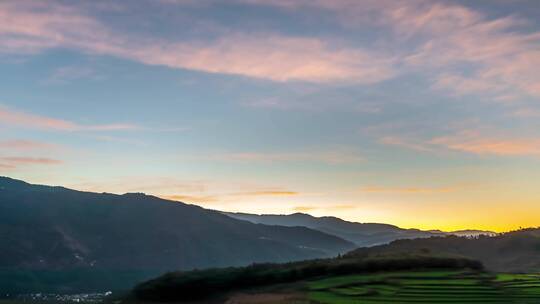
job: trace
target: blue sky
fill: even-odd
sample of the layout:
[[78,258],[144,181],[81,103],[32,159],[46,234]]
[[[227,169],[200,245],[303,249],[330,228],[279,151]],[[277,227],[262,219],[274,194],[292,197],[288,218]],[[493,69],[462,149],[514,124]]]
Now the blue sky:
[[0,174],[39,183],[58,184],[83,190],[121,193],[139,191],[217,209],[263,213],[307,212],[316,215],[334,215],[361,222],[388,222],[407,227],[454,229],[469,227],[503,230],[539,225],[540,131],[540,43],[539,4],[535,1],[449,1],[201,0],[74,1],[1,1],[0,7]]

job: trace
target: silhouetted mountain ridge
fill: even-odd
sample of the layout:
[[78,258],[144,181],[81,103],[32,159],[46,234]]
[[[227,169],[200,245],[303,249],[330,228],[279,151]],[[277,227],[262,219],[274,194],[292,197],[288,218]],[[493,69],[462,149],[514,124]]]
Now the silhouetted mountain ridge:
[[242,265],[258,262],[283,262],[333,256],[355,248],[353,244],[337,237],[304,227],[287,227],[262,225],[234,219],[218,212],[179,202],[175,202],[139,193],[130,193],[122,195],[78,191],[65,188],[35,185],[0,176],[0,240],[2,247],[0,254],[0,268],[40,270],[60,270],[85,268],[102,269],[167,271],[172,270]]
[[352,248],[352,244],[333,236],[302,227],[281,227],[252,224],[230,218],[220,213],[192,205],[169,201],[139,193],[116,194],[83,192],[64,188],[35,185],[7,178],[0,178],[0,217],[5,248],[0,256],[0,266],[49,267],[91,266],[136,268],[188,269],[198,267],[238,265],[266,261],[285,261],[334,255]]

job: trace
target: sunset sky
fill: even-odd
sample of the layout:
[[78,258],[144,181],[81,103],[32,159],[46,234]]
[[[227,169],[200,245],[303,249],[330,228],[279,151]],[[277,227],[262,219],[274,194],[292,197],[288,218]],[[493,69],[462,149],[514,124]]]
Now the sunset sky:
[[405,227],[451,230],[473,228],[503,231],[540,224],[540,1],[496,1],[220,0],[46,1],[0,0],[0,174],[34,183],[53,184],[83,190],[114,193],[141,192],[221,210],[261,213],[306,212],[317,216],[332,215],[359,222],[383,222]]

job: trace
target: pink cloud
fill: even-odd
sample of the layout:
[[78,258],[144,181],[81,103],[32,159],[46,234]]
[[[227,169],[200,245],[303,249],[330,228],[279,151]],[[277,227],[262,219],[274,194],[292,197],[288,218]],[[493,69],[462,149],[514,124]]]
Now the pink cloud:
[[465,131],[455,135],[440,137],[431,140],[432,144],[443,146],[449,149],[464,152],[482,155],[516,156],[525,156],[529,155],[540,156],[540,139],[536,138],[502,137],[484,136],[477,132],[469,131]]
[[294,212],[301,212],[303,213],[317,211],[327,211],[325,212],[331,211],[344,210],[342,211],[348,210],[352,210],[358,208],[358,206],[346,204],[341,204],[343,205],[335,205],[313,206],[295,206],[293,209]]
[[72,130],[76,128],[76,125],[73,123],[68,121],[39,116],[16,111],[12,111],[5,108],[0,108],[0,122],[4,124],[21,126],[37,128],[54,129],[61,130]]
[[214,41],[202,43],[181,43],[160,45],[132,51],[125,50],[124,55],[148,64],[164,65],[175,68],[183,68],[214,73],[233,74],[268,79],[276,81],[297,81],[320,82],[341,81],[367,83],[375,83],[393,77],[395,73],[392,66],[393,59],[366,50],[339,48],[315,38],[298,38],[267,34],[253,36],[236,34]]
[[29,128],[64,131],[109,131],[130,130],[137,129],[137,126],[129,124],[117,124],[95,125],[83,125],[73,122],[65,120],[41,116],[13,110],[4,107],[0,107],[0,124]]
[[46,49],[59,47],[79,49],[84,52],[122,57],[152,65],[157,65],[215,73],[231,74],[268,79],[275,81],[299,81],[318,82],[341,81],[364,83],[373,83],[394,77],[393,59],[384,55],[379,51],[341,47],[335,44],[315,38],[287,37],[270,33],[263,33],[256,35],[233,33],[214,40],[177,42],[161,40],[148,37],[129,37],[115,32],[73,8],[55,4],[47,5],[43,3],[30,1],[22,3],[18,2],[0,3],[0,44],[3,52],[14,53],[35,53]]
[[92,18],[85,16],[73,8],[61,5],[53,1],[45,2],[31,1],[4,1],[0,3],[0,40],[1,52],[8,53],[35,53],[50,48],[63,46],[74,47],[98,43],[106,38],[107,30]]
[[403,137],[389,136],[381,138],[378,142],[387,145],[392,145],[416,151],[440,153],[449,150],[480,155],[515,156],[540,156],[540,138],[506,136],[502,134],[494,134],[494,131],[486,132],[464,130],[451,135],[441,136],[430,139],[416,139],[408,137]]
[[0,159],[8,163],[19,164],[61,164],[62,162],[63,161],[48,158],[44,158],[24,157],[1,157]]
[[[273,1],[251,0],[234,0],[238,3],[254,5],[272,6],[302,14],[308,9],[327,11],[333,15],[338,23],[353,29],[359,29],[367,25],[388,30],[377,42],[364,48],[352,47],[325,38],[305,37],[290,37],[274,33],[243,33],[232,30],[220,31],[221,36],[215,39],[190,41],[171,41],[158,38],[118,32],[73,6],[60,5],[56,2],[22,1],[0,2],[0,53],[34,53],[53,48],[69,48],[92,54],[110,55],[133,60],[146,64],[216,73],[240,75],[282,82],[288,81],[376,83],[405,73],[424,73],[434,78],[433,89],[446,91],[454,95],[482,94],[497,100],[511,100],[517,96],[540,96],[540,73],[536,67],[540,65],[540,32],[526,31],[527,22],[516,17],[489,18],[483,14],[466,6],[442,2],[369,0],[365,1],[343,0],[277,0]],[[201,2],[177,0],[163,0],[161,3],[191,5]],[[466,73],[458,72],[462,64],[471,70]],[[216,1],[202,1],[205,6]]]
[[[453,95],[480,94],[491,97],[496,101],[508,101],[524,95],[540,97],[540,73],[537,67],[540,66],[540,31],[532,32],[527,29],[528,21],[512,16],[489,18],[480,12],[462,5],[433,1],[372,1],[336,0],[332,1],[316,0],[300,0],[296,1],[282,0],[273,1],[255,0],[237,0],[244,3],[275,6],[287,10],[294,10],[298,13],[310,8],[326,10],[335,14],[338,21],[349,27],[359,28],[367,25],[389,27],[395,36],[382,38],[388,46],[398,46],[395,62],[400,64],[399,68],[395,67],[394,74],[421,72],[435,73],[434,89],[447,91]],[[461,64],[472,70],[466,74],[456,71]]]
[[140,177],[128,176],[124,176],[106,180],[92,181],[81,181],[67,186],[85,191],[121,193],[132,192],[143,192],[153,195],[172,200],[196,203],[217,203],[224,204],[235,203],[241,201],[249,202],[254,200],[263,198],[280,200],[300,196],[309,195],[309,193],[304,193],[291,190],[287,187],[272,185],[263,185],[256,183],[252,180],[246,181],[236,181],[232,180],[224,181],[202,180],[189,180],[172,177],[148,176]]
[[296,196],[301,194],[293,191],[279,190],[256,190],[258,191],[246,192],[225,193],[208,195],[194,194],[193,195],[187,194],[188,195],[183,194],[179,195],[175,194],[171,195],[160,195],[160,197],[171,200],[187,202],[201,203],[218,202],[231,199],[231,197],[235,199],[243,198],[248,197],[283,197]]
[[24,166],[35,165],[58,165],[63,163],[62,161],[54,159],[49,158],[29,157],[0,157],[0,169],[7,170],[14,170]]
[[[540,51],[537,46],[540,41],[540,32],[522,33],[517,30],[526,26],[526,21],[511,17],[489,19],[479,13],[465,7],[453,5],[436,5],[424,10],[412,10],[395,18],[396,25],[405,30],[423,37],[424,41],[416,51],[404,60],[411,67],[433,70],[437,73],[433,88],[459,95],[482,94],[486,96],[492,96],[494,100],[509,100],[513,97],[525,95],[540,97],[540,72],[535,67],[540,64]],[[460,65],[472,68],[469,73],[455,72]]]
[[9,140],[5,141],[0,141],[0,149],[10,149],[23,150],[46,149],[53,149],[57,147],[56,145],[40,142],[36,141],[24,140]]

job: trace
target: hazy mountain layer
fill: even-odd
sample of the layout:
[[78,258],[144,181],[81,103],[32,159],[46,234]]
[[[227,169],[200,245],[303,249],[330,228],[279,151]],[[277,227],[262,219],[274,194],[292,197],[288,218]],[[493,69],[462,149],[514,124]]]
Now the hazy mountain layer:
[[449,235],[467,236],[490,235],[495,235],[495,233],[490,231],[470,230],[464,230],[452,232],[445,232],[437,230],[431,231],[424,231],[416,229],[404,229],[393,225],[376,223],[360,223],[347,221],[334,217],[316,217],[306,214],[298,213],[287,215],[261,215],[242,213],[230,213],[224,212],[229,216],[255,223],[270,225],[291,226],[289,227],[299,226],[306,227],[334,235],[354,243],[359,247],[366,247],[385,244],[398,239],[410,239]]
[[435,254],[450,254],[463,256],[481,261],[487,269],[494,271],[505,272],[540,272],[540,228],[538,229],[527,229],[503,234],[491,237],[485,237],[471,238],[452,236],[409,240],[399,240],[387,245],[377,246],[369,248],[360,248],[348,254],[350,255],[367,256],[377,254],[422,253]]
[[310,215],[301,213],[297,213],[289,215],[259,215],[240,213],[224,213],[234,218],[245,220],[254,223],[259,223],[269,225],[277,225],[294,227],[299,226],[306,227],[328,233],[350,241],[354,243],[359,247],[371,246],[388,243],[397,239],[401,239],[418,238],[442,235],[442,232],[431,232],[414,229],[404,229],[388,224],[350,222],[334,217],[314,217]]

